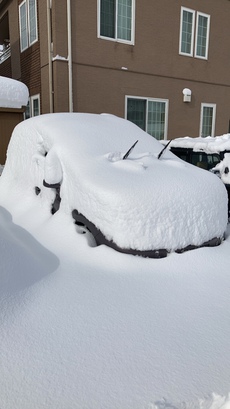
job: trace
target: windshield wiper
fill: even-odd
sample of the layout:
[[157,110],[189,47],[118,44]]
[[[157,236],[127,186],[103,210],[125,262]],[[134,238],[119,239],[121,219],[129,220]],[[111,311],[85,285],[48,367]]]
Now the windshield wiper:
[[123,157],[122,159],[124,160],[127,159],[130,154],[134,148],[138,141],[139,140],[137,140],[126,153]]
[[171,142],[173,140],[170,140],[164,147],[160,152],[161,153],[159,153],[157,158],[160,159],[160,158],[168,146]]

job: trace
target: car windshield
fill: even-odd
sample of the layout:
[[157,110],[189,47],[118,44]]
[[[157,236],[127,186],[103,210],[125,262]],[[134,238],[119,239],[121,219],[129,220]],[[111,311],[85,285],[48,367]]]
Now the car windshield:
[[214,154],[207,154],[203,152],[193,152],[192,154],[191,163],[197,166],[205,169],[208,170],[212,169],[215,166],[220,162],[220,155],[216,153]]

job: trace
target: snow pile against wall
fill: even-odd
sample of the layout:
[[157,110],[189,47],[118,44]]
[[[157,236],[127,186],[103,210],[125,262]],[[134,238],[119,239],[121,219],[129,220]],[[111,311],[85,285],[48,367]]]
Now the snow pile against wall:
[[[159,142],[130,122],[111,115],[78,114],[50,114],[30,119],[20,124],[15,128],[9,145],[6,165],[1,178],[1,190],[7,192],[7,197],[18,195],[14,200],[23,201],[23,197],[31,197],[49,209],[54,191],[43,186],[43,180],[50,185],[60,183],[61,204],[59,211],[70,215],[75,208],[98,227],[108,240],[113,240],[119,247],[142,250],[163,249],[170,251],[184,248],[189,245],[200,245],[215,237],[222,237],[227,225],[227,197],[226,190],[219,178],[212,174],[185,163],[168,151],[164,153],[160,160],[157,157],[163,146]],[[137,144],[128,158],[123,161],[123,156],[137,139]],[[34,193],[36,185],[42,192],[36,198]]]
[[0,76],[0,107],[5,108],[15,108],[19,109],[27,105],[29,96],[29,92],[27,86],[24,84],[18,81],[14,80],[13,79]]

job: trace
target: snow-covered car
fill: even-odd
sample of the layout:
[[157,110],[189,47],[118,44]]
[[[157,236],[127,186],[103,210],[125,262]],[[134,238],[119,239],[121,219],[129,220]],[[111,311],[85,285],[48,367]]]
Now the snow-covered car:
[[167,150],[162,153],[162,145],[152,137],[130,122],[115,116],[107,114],[62,113],[44,115],[27,120],[15,127],[8,149],[7,160],[0,182],[0,190],[11,200],[18,200],[19,206],[36,207],[36,212],[40,210],[50,212],[56,217],[64,212],[76,223],[76,230],[83,225],[92,233],[97,244],[105,244],[121,252],[153,258],[165,257],[169,252],[175,251],[180,252],[202,246],[215,246],[220,244],[223,239],[227,223],[227,195],[223,183],[214,175],[184,162]]

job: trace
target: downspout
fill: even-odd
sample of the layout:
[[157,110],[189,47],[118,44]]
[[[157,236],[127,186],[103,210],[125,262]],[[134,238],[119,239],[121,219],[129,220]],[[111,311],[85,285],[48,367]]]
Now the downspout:
[[53,52],[52,47],[51,28],[51,14],[52,4],[52,0],[47,0],[47,29],[48,49],[48,62],[49,82],[49,107],[50,113],[53,113],[54,112],[53,101],[53,78],[52,59],[52,54]]
[[68,70],[69,90],[69,112],[73,112],[73,85],[72,62],[72,37],[71,18],[71,0],[67,0],[67,24],[68,44]]

